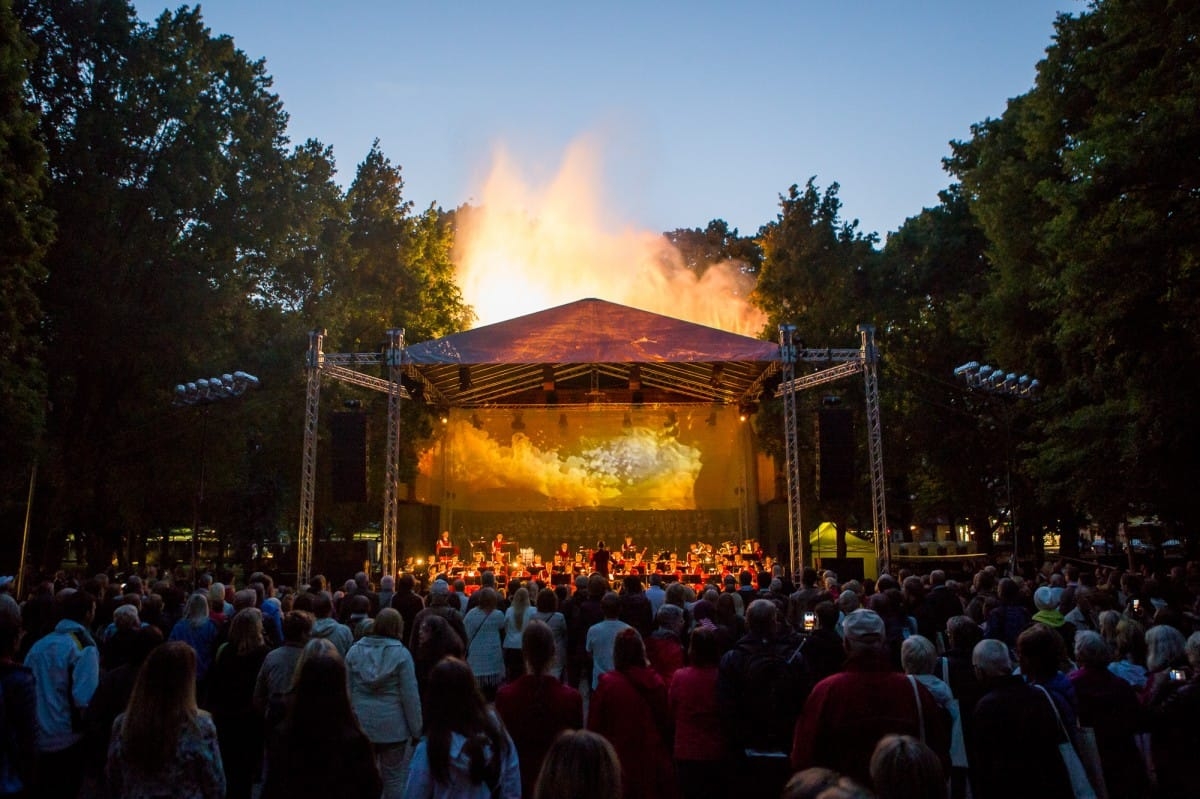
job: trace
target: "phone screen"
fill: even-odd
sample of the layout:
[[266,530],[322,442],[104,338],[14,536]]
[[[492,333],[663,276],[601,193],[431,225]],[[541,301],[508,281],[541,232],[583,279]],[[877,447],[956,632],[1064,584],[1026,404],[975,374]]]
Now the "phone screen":
[[811,631],[815,629],[815,613],[811,612],[805,612],[804,617],[804,627],[805,631]]

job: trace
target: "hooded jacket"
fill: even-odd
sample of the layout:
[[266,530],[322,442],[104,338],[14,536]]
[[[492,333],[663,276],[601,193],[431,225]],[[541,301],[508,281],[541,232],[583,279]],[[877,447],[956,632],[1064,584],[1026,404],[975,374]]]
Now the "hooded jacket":
[[315,621],[311,633],[311,638],[326,638],[333,643],[344,658],[353,643],[353,634],[349,627],[332,618],[322,618]]
[[458,733],[452,733],[449,748],[449,783],[441,783],[434,778],[430,768],[427,749],[427,741],[423,739],[414,751],[404,795],[412,799],[520,799],[522,793],[518,757],[515,747],[506,732],[504,750],[501,754],[501,770],[499,782],[494,791],[486,782],[472,783],[470,776],[470,755],[463,751],[468,739]]
[[395,743],[421,736],[423,721],[413,659],[409,651],[399,640],[370,634],[350,647],[345,658],[352,704],[364,731],[373,744]]

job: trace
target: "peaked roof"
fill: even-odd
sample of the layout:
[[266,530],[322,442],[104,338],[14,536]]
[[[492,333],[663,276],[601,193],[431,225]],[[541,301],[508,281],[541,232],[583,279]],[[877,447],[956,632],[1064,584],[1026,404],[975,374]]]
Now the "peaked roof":
[[429,391],[426,400],[454,406],[564,402],[711,402],[726,403],[755,400],[763,379],[778,370],[779,348],[777,344],[598,299],[585,299],[546,310],[407,347],[408,377]]
[[711,363],[733,361],[771,362],[778,359],[779,345],[768,342],[602,300],[586,299],[411,346],[406,351],[412,364],[478,364],[635,363]]

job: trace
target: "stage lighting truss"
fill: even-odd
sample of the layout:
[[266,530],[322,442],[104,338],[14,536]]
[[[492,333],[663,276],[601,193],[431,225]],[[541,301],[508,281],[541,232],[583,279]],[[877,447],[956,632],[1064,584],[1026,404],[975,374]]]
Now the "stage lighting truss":
[[259,385],[259,378],[241,370],[210,378],[201,378],[196,381],[175,385],[173,405],[180,406],[201,405],[239,396],[248,390]]
[[1021,375],[985,364],[981,365],[975,360],[954,368],[954,375],[970,389],[998,395],[1015,397],[1023,399],[1036,400],[1040,398],[1041,388],[1040,381],[1025,374]]

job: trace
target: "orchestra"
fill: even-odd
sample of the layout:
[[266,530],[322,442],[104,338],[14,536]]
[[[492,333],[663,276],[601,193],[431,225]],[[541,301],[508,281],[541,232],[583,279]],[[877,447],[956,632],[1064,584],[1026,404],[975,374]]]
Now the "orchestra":
[[491,540],[482,538],[470,541],[467,550],[462,550],[452,541],[450,530],[443,530],[434,544],[434,551],[429,563],[438,573],[453,577],[478,575],[486,570],[503,573],[510,578],[540,579],[548,583],[556,576],[565,582],[578,575],[596,572],[609,578],[631,574],[648,575],[655,572],[670,580],[699,580],[744,571],[770,571],[773,563],[755,538],[736,543],[727,540],[717,545],[697,540],[679,552],[636,543],[632,535],[624,535],[622,544],[611,551],[602,539],[591,549],[584,547],[575,550],[564,540],[548,559],[528,549],[521,549],[516,541],[507,540],[503,532],[496,532]]

